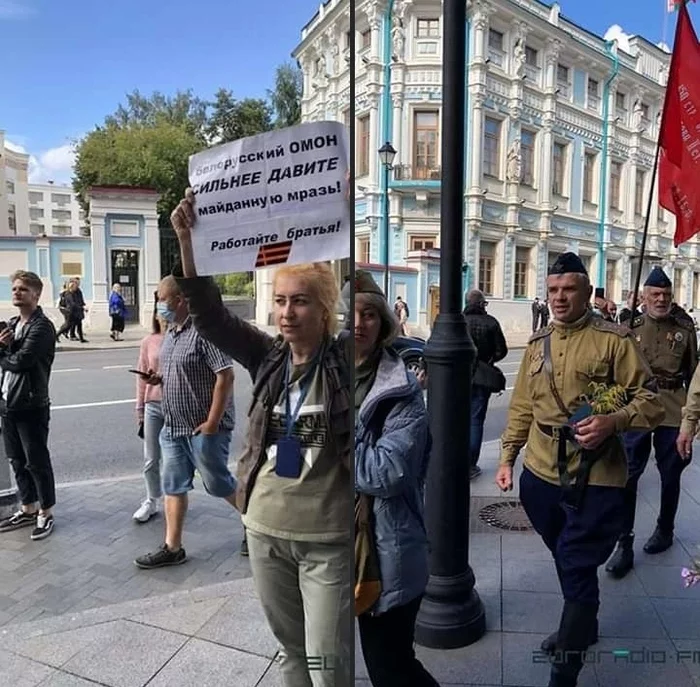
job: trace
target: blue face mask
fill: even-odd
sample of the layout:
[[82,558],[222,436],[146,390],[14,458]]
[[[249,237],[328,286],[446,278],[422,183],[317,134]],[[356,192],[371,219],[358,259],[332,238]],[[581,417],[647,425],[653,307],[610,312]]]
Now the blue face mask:
[[163,319],[168,322],[172,323],[175,318],[175,312],[169,308],[167,304],[162,302],[158,302],[156,307],[158,315]]

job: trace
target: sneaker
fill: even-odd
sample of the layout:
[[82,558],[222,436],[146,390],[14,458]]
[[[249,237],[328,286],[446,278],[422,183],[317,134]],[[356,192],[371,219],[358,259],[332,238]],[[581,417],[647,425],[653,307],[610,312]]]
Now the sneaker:
[[244,557],[248,557],[249,556],[249,552],[248,548],[247,539],[244,537],[241,543],[240,551],[240,555]]
[[35,541],[45,539],[52,533],[54,526],[54,519],[53,515],[48,515],[38,514],[36,521],[36,525],[31,534],[31,539]]
[[0,520],[0,532],[7,532],[30,526],[35,526],[37,521],[37,513],[27,513],[21,510],[19,510],[11,516]]
[[157,502],[153,499],[146,499],[134,513],[132,517],[136,521],[140,523],[147,523],[158,511],[158,507]]
[[134,564],[141,569],[151,569],[182,564],[187,560],[185,551],[182,547],[177,551],[171,551],[164,543],[156,552],[149,553],[134,560]]

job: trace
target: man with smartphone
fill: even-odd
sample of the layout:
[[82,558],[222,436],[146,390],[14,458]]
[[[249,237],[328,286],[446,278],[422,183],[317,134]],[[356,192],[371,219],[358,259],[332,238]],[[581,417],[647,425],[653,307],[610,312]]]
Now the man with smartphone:
[[165,541],[160,548],[137,558],[133,563],[142,570],[183,564],[187,559],[182,540],[189,491],[193,488],[195,468],[199,473],[208,494],[224,499],[235,509],[236,482],[228,468],[229,452],[234,426],[233,361],[200,336],[192,325],[187,303],[173,276],[164,278],[159,286],[157,310],[160,317],[172,324],[165,336],[160,352],[159,375],[149,370],[147,384],[162,384],[162,403],[164,426],[159,438],[162,454],[161,476],[164,495],[164,512],[166,524]]
[[25,527],[32,527],[31,540],[40,540],[49,536],[54,529],[55,482],[48,446],[49,419],[50,415],[49,380],[55,353],[56,333],[54,326],[38,305],[43,288],[42,279],[33,272],[19,271],[10,276],[12,287],[12,303],[20,312],[0,331],[0,350],[2,431],[6,454],[12,466],[21,502],[21,509],[11,516],[0,521],[0,532],[11,531]]

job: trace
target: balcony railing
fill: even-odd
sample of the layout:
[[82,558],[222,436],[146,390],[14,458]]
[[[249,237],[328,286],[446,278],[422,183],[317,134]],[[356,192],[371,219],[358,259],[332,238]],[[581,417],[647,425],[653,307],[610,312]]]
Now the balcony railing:
[[600,108],[600,98],[598,95],[588,94],[588,109],[593,111],[598,112]]
[[427,180],[436,181],[440,181],[442,177],[441,166],[420,166],[398,165],[393,168],[394,181],[423,181]]

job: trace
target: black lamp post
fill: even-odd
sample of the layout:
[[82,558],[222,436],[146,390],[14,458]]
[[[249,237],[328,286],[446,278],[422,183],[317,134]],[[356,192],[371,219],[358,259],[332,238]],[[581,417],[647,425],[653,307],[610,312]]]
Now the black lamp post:
[[433,445],[427,480],[426,497],[426,524],[431,545],[430,562],[430,577],[416,624],[416,642],[430,648],[448,649],[466,646],[480,639],[486,631],[484,606],[475,589],[475,578],[469,563],[469,450],[472,365],[477,354],[462,315],[463,196],[465,155],[464,132],[466,60],[466,3],[462,0],[444,0],[442,143],[440,299],[440,312],[435,322],[425,352],[428,374],[428,401]]
[[390,142],[387,141],[378,151],[380,161],[383,167],[384,181],[383,214],[384,244],[385,248],[384,255],[384,292],[386,297],[390,299],[389,288],[389,277],[390,261],[389,242],[390,238],[389,225],[389,171],[391,170],[396,153]]

